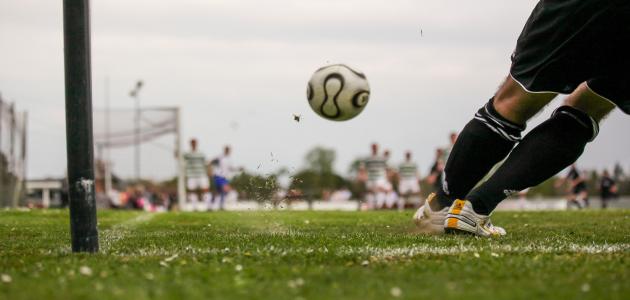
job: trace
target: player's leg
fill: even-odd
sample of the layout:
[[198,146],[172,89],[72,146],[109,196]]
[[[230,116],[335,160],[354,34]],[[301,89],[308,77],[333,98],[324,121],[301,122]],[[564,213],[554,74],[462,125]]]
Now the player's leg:
[[417,177],[413,179],[408,179],[401,181],[401,185],[399,189],[405,196],[399,202],[399,210],[404,210],[405,206],[409,203],[415,203],[415,199],[419,196],[420,192],[420,186]]
[[365,201],[367,206],[367,210],[374,210],[376,207],[376,193],[375,182],[373,181],[369,181],[369,179],[366,183],[366,189],[367,191],[365,197]]
[[572,189],[569,193],[568,197],[567,198],[567,209],[569,210],[573,208],[571,207],[576,207],[577,209],[581,209],[582,207],[579,201],[578,200],[578,193]]
[[218,201],[218,205],[217,209],[219,210],[223,210],[223,205],[225,197],[225,186],[223,185],[218,187],[218,195],[217,193]]
[[365,196],[366,199],[365,199],[367,207],[367,210],[371,210],[375,209],[375,195],[374,191],[370,189],[371,190],[368,190]]
[[542,123],[525,136],[519,144],[512,152],[503,165],[483,184],[469,194],[467,198],[472,204],[475,212],[482,215],[489,215],[499,203],[510,194],[541,183],[576,161],[583,151],[587,143],[593,140],[597,135],[599,128],[598,124],[616,105],[592,92],[584,82],[567,98],[563,106],[557,109],[548,120]]
[[444,178],[442,186],[436,194],[430,194],[427,198],[425,203],[413,216],[414,221],[421,231],[436,234],[443,233],[448,210],[456,199],[463,199],[470,191],[492,168],[495,164],[504,159],[511,150],[516,142],[520,140],[521,133],[525,128],[525,122],[534,115],[557,95],[553,93],[531,93],[526,90],[510,76],[509,76],[492,99],[477,111],[473,119],[464,127],[451,151],[442,175]]
[[386,203],[387,197],[387,186],[386,179],[382,178],[375,181],[375,209],[379,210],[384,208]]
[[196,183],[194,178],[186,178],[186,191],[187,195],[184,207],[179,208],[184,211],[187,211],[192,209],[194,204],[197,200],[198,196],[196,192]]
[[208,211],[211,210],[212,201],[212,197],[210,191],[210,183],[208,178],[207,176],[205,177],[201,177],[199,180],[200,188],[201,196],[200,194],[201,199],[200,204],[203,208],[202,210]]
[[220,192],[220,186],[216,175],[213,175],[209,177],[209,185],[211,185],[209,189],[210,193],[209,197],[210,197],[208,208],[209,211],[213,211],[216,207],[215,203],[218,201]]
[[437,201],[431,201],[432,209],[438,210],[451,205],[455,199],[463,199],[470,191],[488,172],[495,164],[504,159],[521,137],[521,133],[525,128],[526,121],[539,111],[555,97],[556,93],[531,93],[526,90],[510,76],[506,80],[493,98],[477,111],[474,117],[462,130],[448,158],[444,171],[444,185],[438,192]]
[[186,200],[188,200],[184,203],[184,207],[179,208],[184,211],[189,210],[190,206],[191,208],[191,203],[196,200],[197,196],[197,194],[193,191],[195,190],[187,189],[187,194]]
[[[571,189],[567,195],[567,210],[569,210],[572,208],[570,207],[576,206],[577,201],[574,199],[577,199],[577,195],[573,190],[573,188],[571,188]],[[580,208],[578,204],[578,208]]]
[[217,201],[218,199],[218,208],[219,210],[223,210],[223,208],[226,192],[227,181],[224,177],[220,176],[214,176],[214,182],[216,186],[217,190],[217,197],[214,197],[213,202]]
[[231,187],[228,182],[226,178],[222,188],[220,201],[219,204],[219,210],[224,210],[225,208],[225,200],[227,196],[231,189]]
[[189,202],[184,210],[191,211],[195,210],[196,204],[198,201],[198,194],[194,191],[188,194]]
[[399,211],[403,211],[405,207],[405,205],[409,200],[411,196],[408,193],[407,195],[401,196],[399,196],[397,202],[396,201],[397,210]]
[[588,192],[586,188],[584,188],[579,194],[580,199],[580,203],[582,203],[584,208],[586,208],[590,207],[589,197],[588,196]]
[[[603,3],[596,1],[539,1],[520,35],[513,57],[510,74],[531,91],[572,92],[564,106],[556,110],[549,119],[532,130],[511,153],[505,162],[491,178],[466,196],[471,201],[455,201],[449,210],[444,226],[451,229],[453,224],[465,228],[467,222],[456,219],[464,211],[477,220],[472,231],[453,227],[480,235],[496,235],[501,233],[489,225],[489,214],[506,195],[540,183],[575,161],[583,151],[585,145],[597,135],[598,123],[614,106],[608,99],[614,100],[623,111],[630,112],[630,100],[627,95],[628,83],[627,68],[620,66],[628,64],[626,47],[630,34],[630,28],[627,21],[630,16],[630,3],[626,1],[615,1]],[[517,115],[527,115],[527,111],[510,110]],[[510,118],[510,113],[497,109],[505,118]],[[590,90],[589,85],[598,91],[599,95]]]
[[382,189],[378,189],[376,193],[375,194],[375,201],[376,201],[375,205],[375,209],[378,210],[384,208],[387,196],[385,191]]
[[408,184],[409,180],[407,179],[400,179],[398,185],[399,196],[396,205],[397,203],[397,208],[400,212],[404,209],[405,203],[407,203],[411,196],[411,191]]
[[395,208],[396,203],[397,204],[400,197],[396,191],[392,190],[388,190],[386,194],[387,200],[386,198],[386,203],[387,209],[391,209]]
[[389,183],[388,198],[390,209],[397,209],[399,200],[400,200],[401,196],[401,195],[397,189],[397,184],[395,189],[393,183]]

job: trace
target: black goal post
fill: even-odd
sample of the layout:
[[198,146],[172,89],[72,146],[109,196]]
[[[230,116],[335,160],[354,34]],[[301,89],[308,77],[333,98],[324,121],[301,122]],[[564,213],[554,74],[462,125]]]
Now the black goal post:
[[65,87],[66,131],[68,184],[70,215],[70,227],[73,252],[98,252],[99,248],[97,226],[95,198],[94,175],[91,88],[90,33],[89,0],[63,0],[64,51]]

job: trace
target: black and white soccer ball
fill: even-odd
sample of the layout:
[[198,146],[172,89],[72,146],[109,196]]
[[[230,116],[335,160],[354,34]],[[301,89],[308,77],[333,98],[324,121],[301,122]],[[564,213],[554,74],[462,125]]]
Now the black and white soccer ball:
[[307,92],[307,99],[312,109],[320,116],[327,119],[337,121],[343,121],[351,119],[361,113],[369,101],[370,89],[366,76],[361,72],[342,64],[335,64],[323,67],[315,71],[308,83]]

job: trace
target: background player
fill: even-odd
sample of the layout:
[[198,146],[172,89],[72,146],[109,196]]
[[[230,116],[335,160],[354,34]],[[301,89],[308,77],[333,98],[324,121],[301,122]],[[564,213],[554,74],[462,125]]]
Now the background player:
[[397,192],[395,189],[398,185],[399,180],[397,170],[393,167],[392,167],[390,162],[391,156],[391,150],[386,149],[383,154],[385,161],[386,176],[387,184],[388,189],[385,192],[385,207],[389,209],[393,208],[398,201],[399,197]]
[[420,191],[419,178],[420,178],[417,165],[412,159],[412,155],[410,151],[405,152],[405,160],[400,164],[399,169],[399,184],[398,191],[400,195],[400,199],[398,202],[398,209],[401,210],[404,208],[405,203],[409,203],[411,197],[419,195]]
[[188,202],[185,207],[180,209],[191,210],[200,209],[203,203],[208,203],[210,199],[209,186],[210,188],[208,177],[205,156],[197,150],[197,140],[193,138],[190,142],[191,151],[184,154],[187,195]]
[[611,177],[607,169],[605,169],[600,180],[599,188],[601,199],[601,208],[605,210],[608,206],[608,202],[612,199],[616,197],[617,189],[616,182]]
[[443,157],[444,150],[441,148],[436,148],[435,153],[435,159],[433,164],[429,171],[429,175],[426,178],[427,183],[433,186],[434,192],[437,192],[442,186],[442,174],[444,169],[445,161],[444,162]]
[[[573,163],[580,157],[587,143],[595,139],[599,130],[599,122],[617,106],[630,115],[630,78],[628,74],[630,63],[626,53],[630,53],[630,1],[588,1],[568,0],[562,1],[542,0],[535,7],[518,39],[509,75],[494,96],[478,110],[474,117],[462,130],[445,166],[443,186],[436,195],[430,195],[422,211],[416,212],[416,223],[422,228],[438,233],[440,229],[434,225],[436,219],[444,218],[444,226],[448,231],[463,232],[484,236],[505,235],[505,229],[491,225],[490,214],[501,201],[513,193],[539,184]],[[535,127],[521,141],[521,134],[525,129],[527,121],[551,101],[559,93],[569,93],[562,106],[553,112],[548,120]],[[473,190],[475,186],[494,165],[507,157],[505,161],[488,180]]]
[[216,158],[212,161],[213,177],[213,183],[215,187],[216,193],[212,199],[211,207],[216,205],[218,199],[218,206],[219,210],[224,210],[225,196],[231,191],[231,187],[229,181],[235,169],[232,165],[230,157],[231,151],[231,147],[226,145],[222,154]]
[[583,175],[577,168],[575,164],[572,164],[570,169],[565,178],[564,177],[564,182],[568,182],[567,193],[567,208],[571,208],[572,205],[580,209],[584,207],[588,207],[588,191],[586,183],[586,179]]
[[379,147],[377,143],[373,143],[371,146],[371,155],[365,159],[365,167],[368,175],[366,187],[368,191],[367,196],[368,209],[378,209],[384,206],[387,191],[391,190],[391,186],[387,180],[386,169],[386,161],[383,156],[379,155]]

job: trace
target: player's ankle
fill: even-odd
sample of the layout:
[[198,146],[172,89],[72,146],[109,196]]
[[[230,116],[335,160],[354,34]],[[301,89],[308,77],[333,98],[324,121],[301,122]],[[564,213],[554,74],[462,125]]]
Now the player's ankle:
[[431,209],[435,211],[440,210],[446,207],[450,207],[454,201],[454,200],[451,199],[441,191],[436,192],[435,200],[429,202],[429,205]]
[[487,206],[484,202],[478,199],[472,198],[468,200],[471,202],[472,206],[474,212],[480,215],[489,216],[492,210],[492,209]]

